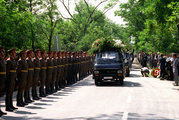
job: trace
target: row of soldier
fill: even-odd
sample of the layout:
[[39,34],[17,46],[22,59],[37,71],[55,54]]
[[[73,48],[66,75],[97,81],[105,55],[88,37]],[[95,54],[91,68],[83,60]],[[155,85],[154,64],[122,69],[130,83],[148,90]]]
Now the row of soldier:
[[[34,53],[33,50],[27,50],[29,51],[24,50],[19,53],[20,58],[18,61],[16,54],[16,49],[12,49],[8,51],[10,56],[6,61],[5,56],[5,50],[2,46],[0,49],[0,98],[6,94],[5,102],[6,106],[6,111],[13,112],[16,108],[13,104],[13,92],[17,85],[17,94],[16,99],[18,107],[23,107],[29,103],[33,102],[33,100],[38,100],[63,88],[68,85],[74,84],[74,83],[92,73],[93,60],[93,56],[87,56],[87,52],[63,52],[48,51],[48,58],[45,50],[36,50]],[[0,110],[0,116],[6,114]],[[39,89],[37,88],[39,84]]]

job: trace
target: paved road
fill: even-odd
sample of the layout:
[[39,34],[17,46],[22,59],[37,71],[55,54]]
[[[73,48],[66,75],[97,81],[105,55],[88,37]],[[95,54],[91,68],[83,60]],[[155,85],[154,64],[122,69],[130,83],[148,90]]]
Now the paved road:
[[[8,112],[8,115],[2,117],[1,119],[6,120],[24,120],[28,119],[33,120],[39,119],[50,120],[179,120],[179,87],[172,86],[172,81],[162,81],[158,79],[150,78],[142,78],[139,69],[133,69],[130,77],[125,78],[124,86],[121,86],[113,84],[106,85],[99,87],[95,86],[91,76],[89,76],[83,80],[72,86],[68,87],[61,91],[33,103],[29,105],[24,108],[19,108],[19,110],[14,113]],[[2,102],[0,106],[5,106]]]

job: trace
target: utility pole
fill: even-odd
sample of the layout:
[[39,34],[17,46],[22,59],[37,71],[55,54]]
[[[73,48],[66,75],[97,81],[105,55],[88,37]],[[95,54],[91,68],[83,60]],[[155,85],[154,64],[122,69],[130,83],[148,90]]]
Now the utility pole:
[[55,51],[59,51],[60,49],[60,36],[58,35],[55,36],[54,45],[54,49]]

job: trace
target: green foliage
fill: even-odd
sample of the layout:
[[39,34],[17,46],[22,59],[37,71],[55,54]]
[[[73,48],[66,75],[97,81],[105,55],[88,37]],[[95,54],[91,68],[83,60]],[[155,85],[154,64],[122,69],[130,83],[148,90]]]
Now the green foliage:
[[128,36],[134,38],[135,46],[136,51],[141,51],[150,52],[152,51],[166,53],[175,52],[179,52],[179,21],[178,23],[179,17],[179,2],[176,0],[163,0],[165,1],[157,0],[146,0],[144,3],[144,0],[130,0],[126,3],[124,3],[120,5],[120,10],[116,11],[115,14],[122,17],[127,22],[126,26],[127,30],[123,30],[128,33]]
[[[115,39],[121,39],[129,43],[128,33],[123,32],[124,28],[112,22],[106,18],[104,11],[98,10],[95,5],[87,4],[82,0],[76,4],[75,12],[70,19],[66,20],[62,19],[59,15],[60,15],[57,5],[57,0],[22,0],[18,1],[6,0],[0,0],[0,46],[4,46],[6,49],[10,49],[14,47],[19,51],[22,49],[38,49],[53,50],[56,45],[53,40],[57,37],[61,38],[59,46],[61,50],[76,51],[82,50],[87,51],[91,48],[91,44],[97,39],[101,38],[108,39],[108,38]],[[119,0],[111,0],[105,5],[104,9],[106,11],[114,6]]]
[[[84,51],[88,51],[91,47],[92,43],[96,40],[100,38],[108,38],[110,37],[114,39],[120,39],[121,37],[120,31],[121,31],[120,26],[115,24],[108,20],[102,11],[98,10],[95,10],[95,7],[89,4],[88,6],[83,2],[85,1],[80,1],[76,7],[75,9],[75,13],[73,16],[73,20],[67,20],[60,23],[59,23],[57,28],[58,28],[60,35],[61,47],[63,50],[76,51],[82,50]],[[111,2],[114,4],[117,1],[115,0]],[[108,8],[110,7],[109,5]]]

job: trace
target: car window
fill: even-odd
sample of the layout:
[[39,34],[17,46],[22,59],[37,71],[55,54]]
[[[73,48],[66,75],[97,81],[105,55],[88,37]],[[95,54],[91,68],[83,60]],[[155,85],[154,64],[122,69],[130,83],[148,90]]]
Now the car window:
[[96,56],[96,61],[95,59],[96,63],[100,64],[104,63],[105,65],[105,63],[112,64],[116,62],[122,62],[123,61],[123,57],[122,54],[121,54],[117,52],[112,51],[112,53],[110,50],[109,52],[105,52],[97,53]]
[[119,56],[118,52],[101,52],[103,53],[98,53],[96,56],[97,59],[118,59],[119,57]]

